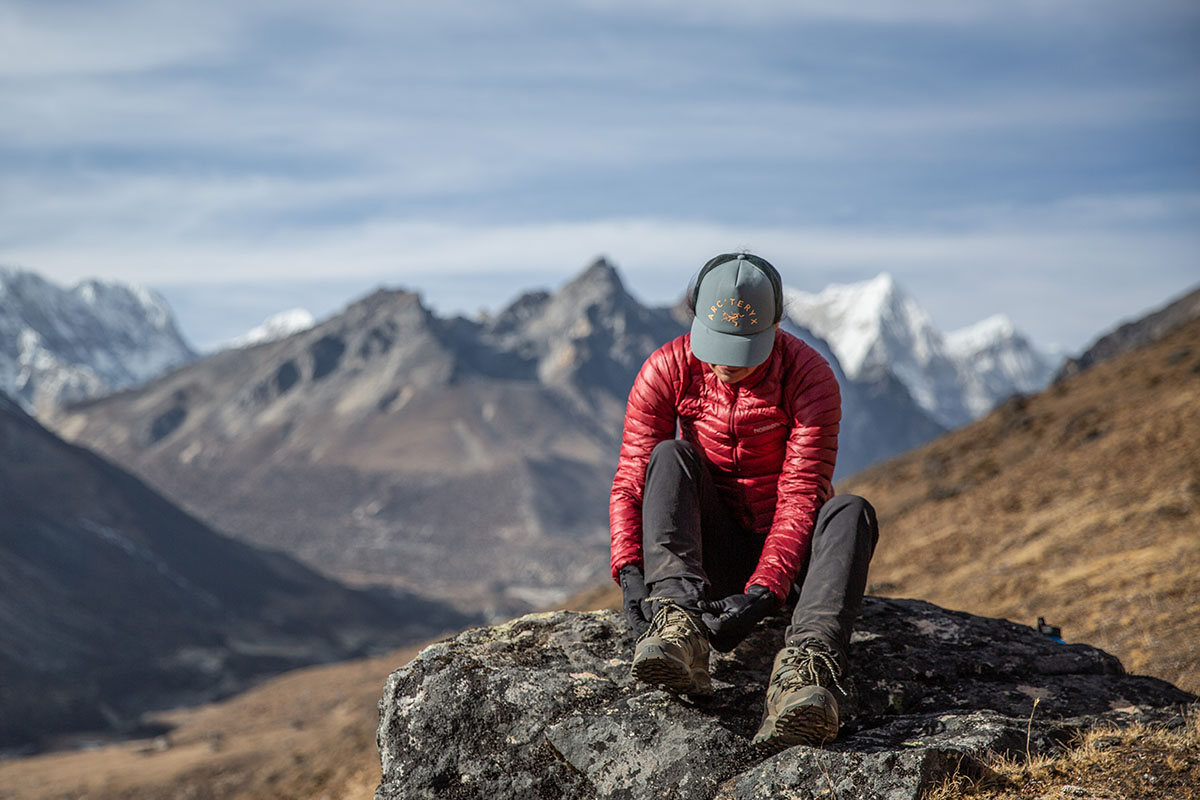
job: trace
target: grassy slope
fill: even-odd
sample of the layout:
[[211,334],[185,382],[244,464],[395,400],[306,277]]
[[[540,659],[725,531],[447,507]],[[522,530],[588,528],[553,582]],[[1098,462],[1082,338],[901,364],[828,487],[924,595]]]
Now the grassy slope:
[[1033,624],[1039,615],[1062,628],[1066,641],[1087,642],[1118,655],[1130,671],[1154,675],[1200,693],[1200,323],[1199,319],[1151,346],[1101,365],[1039,396],[1011,402],[984,419],[897,459],[859,474],[843,489],[864,495],[878,507],[882,538],[872,566],[872,591],[889,595],[919,597],[947,607]]

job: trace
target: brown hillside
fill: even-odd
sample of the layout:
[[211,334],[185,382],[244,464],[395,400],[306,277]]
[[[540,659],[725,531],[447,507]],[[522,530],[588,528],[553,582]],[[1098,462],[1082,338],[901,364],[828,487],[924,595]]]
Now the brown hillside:
[[1200,319],[1149,345],[1101,364],[1035,397],[1014,399],[984,419],[899,458],[861,473],[840,490],[863,494],[877,506],[883,535],[873,564],[871,592],[920,598],[951,608],[1033,624],[1039,615],[1062,628],[1066,641],[1087,642],[1118,655],[1130,671],[1158,676],[1193,692],[1200,691]]

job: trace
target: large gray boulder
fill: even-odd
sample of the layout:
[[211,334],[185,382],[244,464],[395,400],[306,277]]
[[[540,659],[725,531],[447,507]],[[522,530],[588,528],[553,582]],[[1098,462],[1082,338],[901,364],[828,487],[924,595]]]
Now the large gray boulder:
[[771,663],[786,621],[781,615],[764,622],[733,654],[713,654],[714,698],[695,702],[637,683],[629,675],[634,642],[617,612],[560,612],[527,616],[497,627],[475,629],[430,647],[389,677],[381,702],[378,738],[384,775],[375,799],[426,798],[808,798],[818,796],[913,799],[950,772],[980,770],[977,757],[986,751],[1046,752],[1084,727],[1105,720],[1160,718],[1196,698],[1158,679],[1126,675],[1117,658],[1086,645],[1057,643],[1022,625],[945,610],[921,601],[867,598],[852,646],[853,678],[844,702],[842,737],[824,748],[794,747],[769,757],[748,746],[758,724]]

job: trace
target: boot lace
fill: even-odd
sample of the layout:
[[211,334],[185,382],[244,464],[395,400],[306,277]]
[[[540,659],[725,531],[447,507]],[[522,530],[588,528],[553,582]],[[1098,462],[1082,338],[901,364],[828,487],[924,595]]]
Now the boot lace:
[[707,639],[707,635],[693,615],[676,602],[666,598],[649,598],[647,600],[658,603],[658,609],[648,628],[637,640],[638,642],[651,636],[657,636],[669,642],[682,644],[694,635]]
[[779,668],[773,677],[773,683],[777,684],[781,691],[792,691],[806,686],[819,685],[826,688],[835,687],[844,695],[848,694],[838,681],[841,674],[841,670],[834,655],[822,644],[814,640],[805,640],[783,657]]

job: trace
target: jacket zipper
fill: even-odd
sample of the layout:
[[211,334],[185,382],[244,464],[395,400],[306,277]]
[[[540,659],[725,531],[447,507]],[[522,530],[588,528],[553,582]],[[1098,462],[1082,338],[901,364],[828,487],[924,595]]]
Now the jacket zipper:
[[729,426],[732,448],[733,472],[735,476],[738,474],[738,461],[737,438],[734,423],[736,407],[739,396],[739,387],[735,385],[733,388],[733,400],[731,404],[729,416]]

